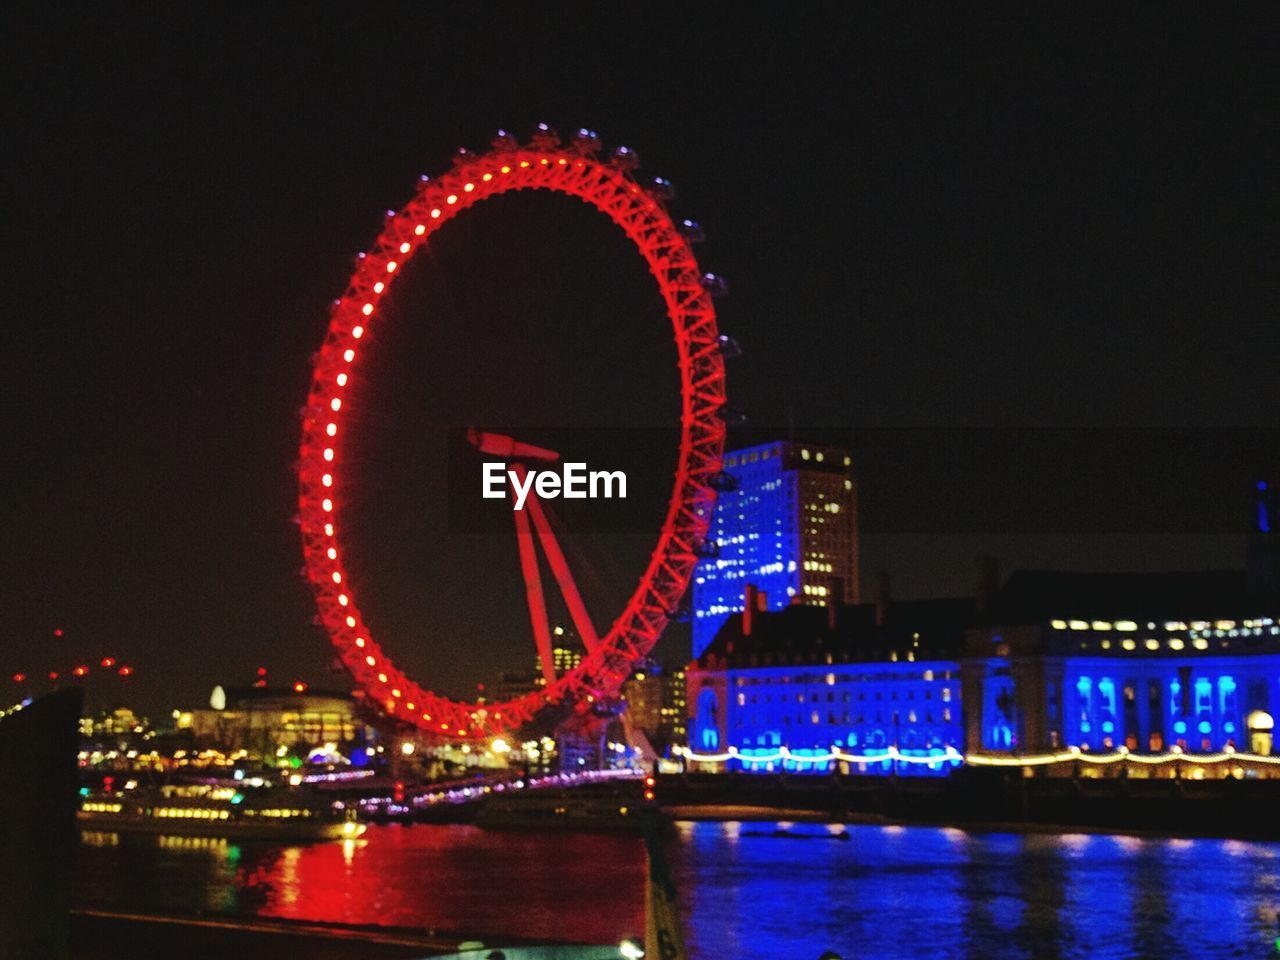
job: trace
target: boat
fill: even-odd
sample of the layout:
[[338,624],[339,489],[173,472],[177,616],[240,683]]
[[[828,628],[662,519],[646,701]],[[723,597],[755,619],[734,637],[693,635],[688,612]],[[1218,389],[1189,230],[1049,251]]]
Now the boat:
[[255,839],[302,842],[357,839],[368,827],[357,819],[354,806],[324,798],[309,790],[271,786],[263,789],[216,783],[168,784],[116,792],[82,790],[77,820],[83,831],[132,832],[245,840]]

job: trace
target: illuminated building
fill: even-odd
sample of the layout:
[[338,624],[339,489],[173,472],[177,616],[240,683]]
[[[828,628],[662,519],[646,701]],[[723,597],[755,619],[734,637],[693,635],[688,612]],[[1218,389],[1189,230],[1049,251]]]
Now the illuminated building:
[[687,734],[687,675],[685,667],[673,665],[665,668],[661,680],[662,703],[660,729],[668,743],[685,744]]
[[[557,625],[551,629],[552,661],[556,676],[562,676],[580,665],[585,655],[585,648],[574,629]],[[541,660],[534,659],[534,675],[539,688],[546,685],[546,680],[542,673]],[[518,673],[515,677],[523,676]]]
[[209,708],[190,711],[190,728],[197,740],[215,744],[226,750],[243,749],[269,755],[279,747],[311,747],[328,743],[336,745],[339,752],[349,757],[353,751],[375,741],[375,734],[357,714],[354,698],[346,693],[315,690],[298,691],[292,688],[214,688]]
[[670,746],[685,743],[687,716],[686,670],[683,666],[648,661],[640,666],[624,684],[623,694],[627,707],[627,721],[646,735],[660,753],[665,753]]
[[858,533],[856,494],[851,457],[847,451],[792,442],[775,442],[725,453],[724,470],[737,485],[718,494],[708,553],[696,567],[693,589],[693,653],[696,658],[706,649],[727,617],[743,610],[744,587],[750,584],[766,596],[769,609],[780,610],[794,600],[818,606],[859,602]]
[[[1025,572],[1012,575],[982,623],[971,631],[964,675],[965,702],[975,705],[966,718],[969,749],[997,755],[1041,755],[1074,749],[1088,753],[1150,755],[1274,754],[1272,730],[1280,702],[1280,601],[1255,591],[1245,571],[1198,573],[1124,574]],[[1159,766],[1134,760],[1127,775],[1160,775]],[[1246,773],[1259,774],[1246,763],[1233,763]]]
[[892,602],[886,588],[877,604],[817,610],[800,604],[772,612],[749,589],[744,609],[726,622],[689,674],[689,761],[743,771],[941,773],[960,764],[1023,767],[1027,775],[1222,778],[1280,778],[1280,752],[1274,739],[1275,717],[1280,711],[1280,546],[1271,512],[1262,511],[1244,570],[1188,573],[1016,573],[996,592],[993,571],[977,601]]
[[[725,755],[724,768],[752,772],[829,773],[834,765],[844,773],[942,775],[956,763],[947,752],[962,750],[964,730],[960,706],[960,660],[966,630],[974,615],[974,601],[963,599],[816,608],[796,603],[780,611],[748,610],[730,617],[688,674],[690,719],[689,746],[696,754]],[[857,760],[809,759],[829,755],[831,748],[839,748]]]

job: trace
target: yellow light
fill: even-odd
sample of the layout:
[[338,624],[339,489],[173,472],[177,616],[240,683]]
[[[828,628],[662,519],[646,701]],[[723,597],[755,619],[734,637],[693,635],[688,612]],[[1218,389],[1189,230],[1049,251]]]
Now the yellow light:
[[464,192],[472,192],[475,188],[473,183],[466,183],[464,186]]
[[362,313],[366,316],[372,315],[373,310],[373,305],[370,303],[365,303],[362,308]]
[[397,268],[398,265],[396,261],[388,261],[386,265],[386,271],[390,273],[394,272]]
[[415,227],[415,235],[422,236],[425,232],[425,225],[420,224]]
[[436,208],[431,210],[430,215],[433,218],[439,218],[441,214],[440,209]]
[[358,340],[363,336],[364,330],[363,326],[358,325],[353,327],[352,332],[352,337]]
[[495,738],[491,744],[491,749],[494,754],[504,754],[510,752],[511,747],[503,738]]
[[407,242],[403,242],[400,246],[399,250],[402,255],[408,253],[411,248],[411,244]]
[[457,200],[457,196],[452,194],[446,197],[446,203],[450,205],[456,204]]
[[401,744],[401,751],[403,755],[408,756],[412,755],[415,751],[415,745],[411,742],[407,741]]

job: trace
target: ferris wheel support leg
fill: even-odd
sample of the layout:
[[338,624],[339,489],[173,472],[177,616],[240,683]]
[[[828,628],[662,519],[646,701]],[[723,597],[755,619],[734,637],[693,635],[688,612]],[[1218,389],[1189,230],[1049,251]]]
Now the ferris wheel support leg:
[[599,640],[562,551],[550,526],[537,495],[532,495],[527,501],[541,545],[557,581],[575,626],[587,650],[592,652],[598,646]]
[[[549,686],[555,682],[556,676],[545,603],[532,532],[527,514],[524,510],[513,509],[522,574],[526,587],[526,594],[532,626],[543,675]],[[522,487],[525,482],[525,471],[522,465],[517,463],[512,468]]]

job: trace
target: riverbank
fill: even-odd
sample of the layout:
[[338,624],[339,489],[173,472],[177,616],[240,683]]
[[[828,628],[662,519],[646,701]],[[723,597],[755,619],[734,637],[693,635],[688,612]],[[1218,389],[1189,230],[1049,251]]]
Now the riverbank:
[[659,776],[656,791],[662,809],[670,818],[689,820],[772,820],[944,826],[973,830],[1005,830],[1275,840],[1280,839],[1280,824],[1273,812],[1280,807],[1280,780],[1226,780],[1029,777],[1016,770],[960,770],[948,777],[820,776],[788,774],[675,774]]
[[499,947],[521,945],[511,938],[493,938],[432,932],[406,928],[295,921],[275,918],[189,917],[85,909],[72,912],[70,938],[72,960],[171,960],[176,956],[189,960],[260,960],[276,960],[280,957],[296,957],[308,960],[406,960],[455,953],[465,944]]

